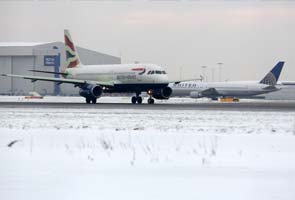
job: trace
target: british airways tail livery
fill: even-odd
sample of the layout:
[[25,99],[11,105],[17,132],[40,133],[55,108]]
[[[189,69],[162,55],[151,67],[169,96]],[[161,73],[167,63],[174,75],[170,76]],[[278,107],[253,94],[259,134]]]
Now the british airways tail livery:
[[205,82],[189,81],[171,84],[169,85],[172,89],[172,96],[188,96],[192,98],[200,98],[205,97],[215,99],[219,97],[227,97],[242,98],[246,98],[261,94],[273,92],[279,90],[276,86],[278,80],[281,72],[284,65],[284,61],[279,61],[273,68],[270,72],[266,74],[264,78],[260,82],[246,81],[224,82]]
[[65,45],[66,57],[67,65],[66,63],[66,68],[70,68],[79,67],[81,63],[75,46],[73,42],[70,34],[68,30],[64,30],[64,37]]

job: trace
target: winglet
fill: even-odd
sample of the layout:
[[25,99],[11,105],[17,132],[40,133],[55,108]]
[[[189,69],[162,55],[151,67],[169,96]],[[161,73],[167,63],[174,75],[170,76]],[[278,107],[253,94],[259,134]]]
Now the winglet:
[[276,84],[278,80],[282,69],[284,65],[284,61],[281,61],[277,63],[273,68],[260,82],[260,83],[272,86],[276,85]]

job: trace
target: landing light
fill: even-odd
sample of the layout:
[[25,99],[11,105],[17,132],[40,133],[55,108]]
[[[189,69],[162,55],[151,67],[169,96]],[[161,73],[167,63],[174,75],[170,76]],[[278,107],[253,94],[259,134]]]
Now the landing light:
[[152,95],[152,90],[148,90],[147,93],[148,95]]

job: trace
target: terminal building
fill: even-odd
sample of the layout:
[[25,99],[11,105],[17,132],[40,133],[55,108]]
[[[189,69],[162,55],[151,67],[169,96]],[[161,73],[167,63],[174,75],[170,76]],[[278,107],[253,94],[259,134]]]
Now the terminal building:
[[[66,63],[65,54],[65,47],[63,42],[54,42],[52,43],[0,43],[0,74],[9,74],[30,75],[54,77],[58,75],[31,72],[28,70],[34,70],[53,71],[58,72],[62,70]],[[78,95],[79,90],[71,84],[65,84],[57,85],[56,83],[50,82],[39,81],[32,83],[28,80],[18,78],[2,77],[0,75],[0,95],[26,95],[30,92],[35,91],[42,95]],[[91,50],[79,47],[77,47],[77,50],[82,63],[87,65],[96,64],[121,64],[121,58],[101,53]]]

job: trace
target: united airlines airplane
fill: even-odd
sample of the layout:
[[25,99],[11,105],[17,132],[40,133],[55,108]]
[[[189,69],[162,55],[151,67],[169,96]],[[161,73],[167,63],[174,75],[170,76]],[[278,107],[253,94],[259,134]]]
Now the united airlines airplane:
[[[79,94],[84,97],[85,97],[86,103],[96,103],[98,98],[104,93],[135,93],[131,100],[132,104],[141,104],[142,102],[141,92],[145,92],[149,95],[148,104],[154,104],[154,99],[168,99],[173,91],[168,86],[169,83],[167,74],[162,67],[154,64],[126,64],[104,65],[83,65],[80,60],[75,46],[68,30],[64,30],[64,34],[67,64],[66,68],[61,72],[57,73],[64,78],[56,78],[37,76],[33,76],[10,74],[1,74],[3,76],[27,79],[31,80],[32,82],[39,81],[47,81],[56,82],[60,84],[64,83],[68,83],[80,88]],[[35,72],[56,74],[56,72],[43,71],[37,70],[30,70]]]
[[261,81],[257,82],[250,81],[244,82],[240,81],[232,82],[206,82],[188,81],[171,84],[169,86],[172,90],[171,96],[188,96],[192,98],[200,98],[205,97],[210,98],[213,100],[217,100],[218,97],[229,97],[238,98],[249,97],[261,94],[273,92],[279,90],[276,86],[278,80],[282,69],[285,62],[279,61],[276,65]]

